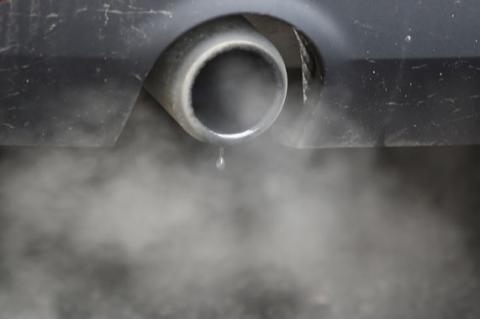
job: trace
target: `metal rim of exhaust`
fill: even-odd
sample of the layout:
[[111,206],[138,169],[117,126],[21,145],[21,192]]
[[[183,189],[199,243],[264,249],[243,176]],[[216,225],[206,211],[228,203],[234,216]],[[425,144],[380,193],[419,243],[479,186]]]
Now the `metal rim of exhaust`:
[[[207,50],[195,61],[186,74],[186,79],[181,96],[183,100],[180,104],[183,107],[182,112],[187,115],[188,121],[184,123],[189,125],[192,133],[191,134],[200,139],[215,144],[236,144],[258,136],[263,133],[271,127],[281,113],[286,97],[288,82],[286,69],[277,67],[283,64],[283,59],[280,54],[274,56],[271,50],[267,51],[264,47],[264,43],[260,44],[246,39],[242,41],[236,40],[221,43]],[[235,133],[220,133],[212,130],[201,122],[195,114],[192,101],[192,91],[197,77],[206,65],[220,55],[234,50],[243,50],[252,52],[258,54],[267,62],[271,65],[275,76],[282,87],[269,109],[261,119],[253,126],[243,131]]]
[[[162,55],[153,68],[144,84],[146,89],[180,125],[185,131],[198,140],[209,143],[220,145],[228,145],[237,144],[251,139],[260,135],[270,128],[278,117],[283,108],[287,96],[288,80],[286,66],[282,56],[270,40],[258,32],[246,19],[236,16],[230,16],[208,22],[190,31],[173,43]],[[202,117],[195,113],[196,109],[193,97],[196,80],[208,63],[221,55],[234,51],[242,51],[254,54],[264,62],[272,78],[273,84],[276,89],[274,93],[267,103],[264,112],[259,112],[258,116],[246,128],[240,127],[238,132],[221,132],[217,129],[210,127],[208,123],[202,123]]]

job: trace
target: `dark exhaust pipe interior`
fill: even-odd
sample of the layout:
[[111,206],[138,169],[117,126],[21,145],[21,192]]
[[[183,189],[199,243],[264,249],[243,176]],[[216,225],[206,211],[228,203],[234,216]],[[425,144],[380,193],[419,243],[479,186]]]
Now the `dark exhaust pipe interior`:
[[274,123],[281,111],[286,97],[288,84],[286,68],[281,55],[270,41],[254,29],[244,18],[230,17],[207,23],[190,32],[179,40],[164,53],[150,74],[145,84],[146,88],[189,134],[201,141],[218,144],[234,144],[253,138],[264,132]]
[[272,66],[261,56],[251,51],[234,50],[220,55],[208,62],[198,75],[195,81],[192,92],[192,106],[196,117],[206,126],[212,130],[224,134],[230,134],[247,130],[255,126],[268,112],[273,103],[282,103],[275,100],[279,87],[275,85],[276,81],[275,75],[272,71]]

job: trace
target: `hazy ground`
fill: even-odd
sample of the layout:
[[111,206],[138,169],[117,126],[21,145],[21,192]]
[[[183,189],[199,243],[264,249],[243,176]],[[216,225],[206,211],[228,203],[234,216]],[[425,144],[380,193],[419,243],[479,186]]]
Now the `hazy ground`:
[[195,142],[179,130],[148,98],[143,98],[116,149],[102,150],[2,149],[0,155],[0,237],[0,318],[116,318],[248,319],[317,318],[480,318],[480,218],[477,213],[480,202],[480,147],[410,149],[297,151],[277,146],[268,139],[226,151],[226,170],[220,171],[214,167],[218,150]]

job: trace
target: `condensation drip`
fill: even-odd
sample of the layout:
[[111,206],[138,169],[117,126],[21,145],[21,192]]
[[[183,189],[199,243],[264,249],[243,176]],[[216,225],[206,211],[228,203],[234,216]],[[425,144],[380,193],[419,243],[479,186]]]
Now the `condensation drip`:
[[222,146],[219,150],[218,159],[217,157],[216,165],[217,169],[223,171],[225,168],[225,166],[224,149]]

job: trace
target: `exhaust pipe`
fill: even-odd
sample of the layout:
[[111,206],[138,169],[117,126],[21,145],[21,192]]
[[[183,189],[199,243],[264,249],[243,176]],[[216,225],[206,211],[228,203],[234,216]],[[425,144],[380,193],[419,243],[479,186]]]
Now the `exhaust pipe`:
[[279,115],[285,102],[288,83],[286,68],[282,56],[268,39],[259,33],[242,17],[228,17],[204,24],[185,35],[176,42],[162,55],[145,82],[145,88],[190,135],[201,141],[215,144],[228,145],[239,143],[255,137],[266,131],[275,121]]

